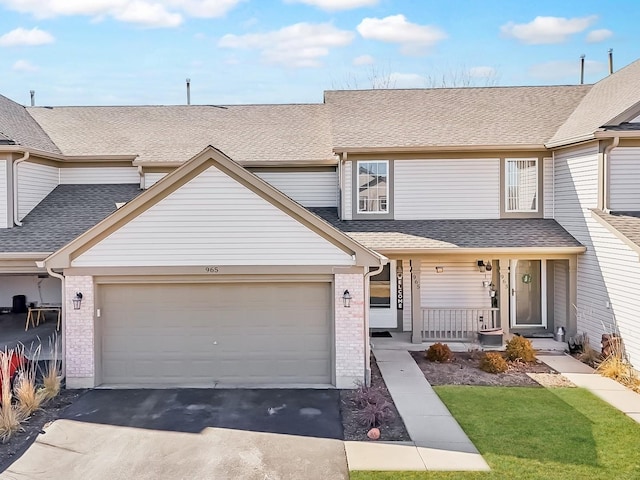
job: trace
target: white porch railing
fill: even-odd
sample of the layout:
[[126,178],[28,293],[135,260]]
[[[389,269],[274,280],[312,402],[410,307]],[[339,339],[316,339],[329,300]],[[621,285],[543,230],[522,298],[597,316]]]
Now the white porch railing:
[[479,330],[483,328],[489,328],[500,327],[498,316],[499,308],[488,308],[484,307],[476,308],[463,308],[431,307],[429,308],[422,308],[422,337],[423,341],[443,340],[464,340],[475,339]]

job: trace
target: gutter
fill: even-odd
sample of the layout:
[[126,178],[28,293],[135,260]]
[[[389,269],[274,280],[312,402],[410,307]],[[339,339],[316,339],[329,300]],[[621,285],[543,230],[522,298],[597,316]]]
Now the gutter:
[[55,272],[48,266],[46,266],[44,261],[37,261],[36,264],[38,268],[42,268],[46,267],[47,272],[52,277],[60,279],[61,283],[62,302],[61,305],[61,333],[60,331],[61,339],[61,374],[63,378],[66,378],[66,287],[65,277],[61,274]]
[[19,226],[23,226],[19,219],[18,204],[18,171],[17,166],[24,161],[28,160],[30,156],[30,152],[25,150],[23,156],[13,162],[13,173],[12,177],[13,183],[13,219],[14,225]]
[[445,151],[449,152],[470,151],[474,152],[481,151],[539,151],[548,149],[544,144],[517,144],[513,145],[431,145],[404,147],[397,146],[387,147],[334,147],[333,150],[335,154],[346,153],[358,154],[379,153],[409,153],[432,152],[440,152]]
[[553,255],[576,254],[584,253],[588,249],[584,246],[564,247],[541,247],[539,248],[531,247],[489,248],[391,248],[377,247],[374,245],[366,247],[386,256],[426,255],[432,255],[436,254],[445,255],[486,255],[490,254],[503,255]]
[[381,264],[375,269],[364,274],[364,306],[363,304],[364,311],[364,332],[365,340],[364,359],[366,368],[365,369],[365,385],[370,387],[371,383],[370,352],[371,347],[370,343],[369,330],[370,318],[370,288],[369,288],[370,277],[381,273],[385,265],[389,263],[388,259],[384,257],[380,258]]
[[613,142],[605,148],[603,158],[603,173],[601,181],[602,190],[603,194],[603,201],[602,210],[606,213],[611,213],[608,207],[610,202],[608,197],[609,193],[609,170],[610,158],[611,152],[619,145],[620,139],[620,135],[613,136]]

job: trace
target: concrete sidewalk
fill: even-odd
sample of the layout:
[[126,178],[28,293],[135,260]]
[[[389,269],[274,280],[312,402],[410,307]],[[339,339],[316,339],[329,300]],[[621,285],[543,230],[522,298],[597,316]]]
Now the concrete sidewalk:
[[568,355],[539,355],[538,359],[563,375],[577,386],[588,390],[603,400],[624,413],[640,424],[640,394],[636,393],[617,382],[609,378],[604,377],[596,373],[591,367]]
[[399,470],[416,471],[439,470],[466,471],[488,471],[489,467],[462,429],[439,398],[407,350],[376,348],[375,353],[376,360],[389,391],[410,435],[412,442],[371,443],[367,442],[345,442],[349,470]]

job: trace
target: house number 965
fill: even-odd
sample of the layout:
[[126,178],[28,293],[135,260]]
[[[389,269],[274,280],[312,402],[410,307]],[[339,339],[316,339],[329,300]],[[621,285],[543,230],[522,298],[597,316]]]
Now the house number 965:
[[219,267],[217,266],[208,266],[206,267],[205,268],[205,272],[208,273],[219,273]]

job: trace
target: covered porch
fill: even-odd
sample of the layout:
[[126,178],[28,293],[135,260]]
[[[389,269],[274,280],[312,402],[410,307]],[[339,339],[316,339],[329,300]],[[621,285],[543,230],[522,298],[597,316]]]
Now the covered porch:
[[430,255],[401,260],[404,277],[409,271],[411,280],[410,309],[404,311],[403,331],[410,331],[413,343],[444,341],[476,342],[483,339],[488,343],[492,343],[492,336],[501,332],[507,338],[514,334],[535,338],[552,338],[560,326],[568,336],[576,334],[576,314],[570,306],[576,304],[576,272],[577,256],[573,254],[550,254],[538,255],[528,254],[497,256],[480,253],[476,255]]

